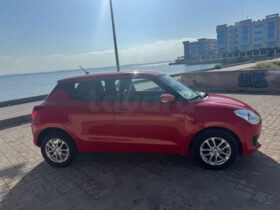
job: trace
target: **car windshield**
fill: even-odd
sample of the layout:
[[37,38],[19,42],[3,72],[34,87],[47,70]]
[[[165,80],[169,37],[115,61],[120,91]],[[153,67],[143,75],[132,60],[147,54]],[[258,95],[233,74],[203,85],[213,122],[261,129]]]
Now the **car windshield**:
[[185,99],[190,100],[198,97],[200,95],[191,89],[187,87],[175,79],[167,75],[164,75],[159,77],[159,80],[166,85],[167,85],[173,89],[175,91],[181,96]]

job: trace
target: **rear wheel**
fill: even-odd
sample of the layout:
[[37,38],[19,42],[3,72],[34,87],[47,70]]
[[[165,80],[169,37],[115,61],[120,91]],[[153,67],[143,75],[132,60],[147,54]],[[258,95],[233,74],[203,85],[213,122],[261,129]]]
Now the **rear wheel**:
[[67,166],[68,165],[72,162],[76,155],[77,151],[76,146],[73,140],[68,136],[62,133],[51,133],[47,135],[42,139],[41,147],[41,151],[44,158],[48,163],[54,166],[61,167]]
[[238,145],[235,138],[228,132],[222,130],[214,129],[202,133],[195,138],[192,148],[192,156],[203,168],[210,169],[223,169],[227,167],[234,162],[237,156],[238,152]]

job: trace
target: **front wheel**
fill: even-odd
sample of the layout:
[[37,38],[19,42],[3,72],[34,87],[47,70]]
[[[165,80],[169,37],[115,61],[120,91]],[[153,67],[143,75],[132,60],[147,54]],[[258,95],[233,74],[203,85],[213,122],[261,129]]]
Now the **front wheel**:
[[41,150],[43,156],[46,161],[53,166],[62,167],[69,165],[73,160],[76,155],[77,151],[76,146],[73,140],[68,136],[62,133],[51,133],[47,135],[42,139]]
[[214,129],[202,133],[195,138],[192,149],[192,156],[203,168],[210,169],[223,169],[227,167],[234,162],[237,156],[238,152],[238,145],[235,138],[228,132],[221,130],[214,130]]

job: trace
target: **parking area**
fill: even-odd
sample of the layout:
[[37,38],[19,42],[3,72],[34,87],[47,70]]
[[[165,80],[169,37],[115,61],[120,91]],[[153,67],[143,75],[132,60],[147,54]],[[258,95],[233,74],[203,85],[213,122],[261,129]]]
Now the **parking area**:
[[103,209],[119,209],[123,210],[130,209],[228,209],[280,209],[280,96],[264,95],[225,94],[250,104],[261,114],[263,121],[262,134],[260,140],[262,146],[259,151],[249,156],[240,158],[230,167],[223,171],[206,171],[193,164],[188,157],[176,155],[157,154],[99,153],[89,153],[79,154],[77,159],[68,168],[55,168],[44,162],[39,149],[33,145],[30,124],[26,124],[0,131],[0,209],[61,209]]

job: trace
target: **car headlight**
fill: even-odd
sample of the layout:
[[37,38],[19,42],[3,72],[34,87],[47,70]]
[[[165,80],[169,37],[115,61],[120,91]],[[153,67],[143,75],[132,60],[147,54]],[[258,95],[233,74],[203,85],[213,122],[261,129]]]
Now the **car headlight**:
[[244,119],[248,122],[255,125],[259,123],[260,123],[260,117],[255,113],[249,110],[245,109],[238,109],[234,111],[235,114],[240,117]]

